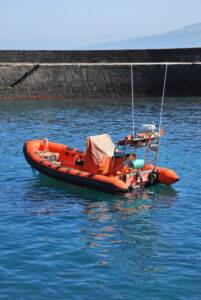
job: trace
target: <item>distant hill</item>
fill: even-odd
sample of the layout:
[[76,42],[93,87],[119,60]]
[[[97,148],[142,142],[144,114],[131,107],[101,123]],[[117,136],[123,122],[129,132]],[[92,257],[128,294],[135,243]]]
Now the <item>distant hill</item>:
[[148,36],[140,37],[132,39],[123,40],[89,46],[87,49],[95,49],[99,50],[106,49],[144,49],[167,48],[180,48],[197,47],[201,47],[201,23],[188,26],[181,29],[167,32],[167,33]]

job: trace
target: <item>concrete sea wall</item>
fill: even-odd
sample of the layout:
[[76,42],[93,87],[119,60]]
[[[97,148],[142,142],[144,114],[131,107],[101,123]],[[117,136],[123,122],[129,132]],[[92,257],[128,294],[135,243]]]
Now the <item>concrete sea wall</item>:
[[152,50],[125,50],[91,51],[0,51],[0,99],[19,98],[31,99],[36,98],[82,98],[125,97],[130,96],[131,90],[131,64],[133,64],[134,93],[140,95],[153,96],[157,96],[161,95],[165,68],[165,64],[168,63],[168,68],[166,96],[201,96],[201,48],[193,48],[191,49],[174,49]]

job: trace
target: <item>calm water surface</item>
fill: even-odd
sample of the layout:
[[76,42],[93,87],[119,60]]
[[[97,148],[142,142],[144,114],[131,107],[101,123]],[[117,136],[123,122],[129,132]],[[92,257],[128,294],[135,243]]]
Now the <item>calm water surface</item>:
[[[113,100],[17,101],[0,101],[0,135],[1,139],[0,158],[0,299],[88,299],[145,299],[200,299],[201,287],[201,201],[200,193],[201,179],[200,173],[201,157],[200,143],[201,98],[168,98],[165,103],[163,120],[167,134],[162,140],[159,164],[174,169],[182,179],[172,187],[158,186],[124,195],[112,195],[66,184],[46,177],[32,170],[23,157],[22,148],[27,139],[46,138],[83,149],[85,140],[89,135],[109,133],[115,141],[131,131],[131,120],[130,99]],[[152,121],[159,121],[160,99],[136,98],[136,122],[140,124]]]

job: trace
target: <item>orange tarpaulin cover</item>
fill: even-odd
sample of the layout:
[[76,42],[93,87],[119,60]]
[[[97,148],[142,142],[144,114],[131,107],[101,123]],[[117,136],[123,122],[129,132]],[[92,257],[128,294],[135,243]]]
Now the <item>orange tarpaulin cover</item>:
[[86,162],[88,171],[94,174],[98,174],[97,173],[105,175],[109,173],[115,149],[115,146],[112,141],[109,135],[105,134],[101,134],[103,135],[92,136],[88,137],[86,143]]

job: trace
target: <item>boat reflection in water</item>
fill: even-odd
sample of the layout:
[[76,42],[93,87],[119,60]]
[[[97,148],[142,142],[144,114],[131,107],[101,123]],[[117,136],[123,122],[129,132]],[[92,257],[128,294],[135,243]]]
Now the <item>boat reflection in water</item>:
[[158,232],[160,227],[160,215],[158,218],[158,209],[170,208],[177,195],[176,191],[170,187],[158,186],[153,188],[136,190],[134,193],[129,193],[115,199],[110,199],[110,201],[89,201],[84,205],[83,213],[87,216],[88,222],[82,229],[82,234],[85,245],[84,249],[98,256],[100,260],[100,265],[107,266],[114,266],[117,259],[119,264],[126,273],[144,272],[160,272],[165,270],[165,266],[161,268],[156,267],[151,261],[156,252]]
[[[99,265],[103,267],[116,266],[118,259],[118,265],[127,273],[133,274],[136,272],[161,272],[163,270],[156,267],[153,261],[158,245],[158,239],[162,217],[164,209],[169,209],[177,196],[177,192],[172,187],[156,186],[146,189],[138,189],[131,193],[116,196],[84,188],[79,188],[72,185],[56,181],[48,178],[42,175],[37,174],[36,180],[29,185],[25,199],[29,199],[29,205],[28,209],[32,214],[39,215],[51,214],[52,216],[60,214],[64,216],[69,228],[76,228],[76,233],[75,237],[82,250],[85,255],[95,257]],[[34,191],[38,191],[36,200]],[[41,196],[39,202],[38,198],[38,192]],[[68,240],[68,230],[66,238]]]
[[[158,185],[158,186],[151,187],[148,189],[137,189],[132,192],[126,193],[123,195],[114,196],[110,204],[109,201],[106,209],[105,205],[105,201],[97,202],[87,202],[87,203],[83,212],[90,215],[97,215],[97,221],[102,219],[98,217],[104,213],[121,212],[129,215],[135,214],[141,211],[149,209],[160,208],[167,208],[171,206],[173,201],[177,194],[173,187],[166,187]],[[96,210],[97,207],[97,212]]]
[[33,202],[36,196],[39,203],[37,195],[35,193],[36,188],[39,194],[41,192],[41,203],[46,203],[48,198],[49,199],[48,203],[55,200],[55,190],[58,194],[57,205],[59,205],[59,200],[65,200],[65,206],[69,201],[74,204],[74,201],[84,207],[83,212],[86,215],[93,216],[94,219],[101,220],[101,214],[103,218],[107,218],[107,214],[118,212],[130,215],[149,209],[162,208],[169,208],[177,195],[176,190],[170,186],[159,185],[147,188],[135,189],[134,191],[123,194],[115,195],[92,190],[87,188],[79,187],[52,179],[42,175],[40,173],[36,173],[35,178],[30,187],[30,181],[25,198]]

